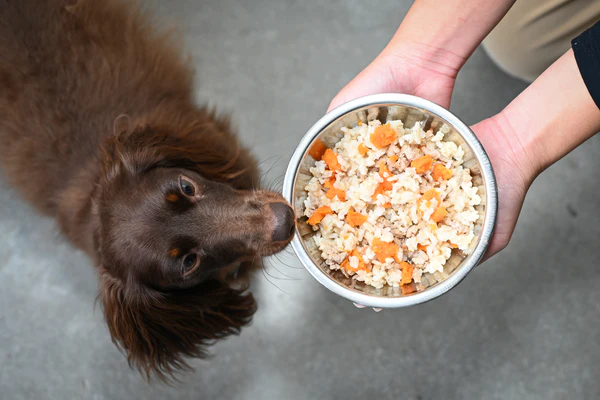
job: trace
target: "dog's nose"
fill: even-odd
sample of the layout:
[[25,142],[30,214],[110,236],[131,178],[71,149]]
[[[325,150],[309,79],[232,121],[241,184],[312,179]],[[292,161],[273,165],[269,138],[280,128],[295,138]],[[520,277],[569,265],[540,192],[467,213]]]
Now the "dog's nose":
[[295,225],[295,217],[292,208],[283,202],[275,202],[271,203],[268,203],[275,217],[275,223],[272,235],[272,241],[276,242],[279,241],[286,241],[293,237]]

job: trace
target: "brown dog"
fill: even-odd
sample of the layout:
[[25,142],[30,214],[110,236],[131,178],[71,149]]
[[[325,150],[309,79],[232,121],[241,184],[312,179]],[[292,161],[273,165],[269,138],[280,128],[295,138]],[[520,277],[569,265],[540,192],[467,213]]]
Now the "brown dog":
[[252,156],[238,146],[227,122],[193,103],[192,71],[169,35],[156,32],[138,8],[118,0],[0,0],[0,161],[7,180],[40,211],[55,217],[66,236],[77,246],[86,251],[99,268],[100,294],[108,327],[116,344],[126,352],[129,361],[147,374],[166,378],[187,365],[185,357],[204,357],[207,344],[239,331],[251,318],[256,308],[253,296],[244,292],[245,285],[233,285],[221,279],[226,268],[283,250],[293,236],[293,211],[278,193],[256,190],[257,172]]

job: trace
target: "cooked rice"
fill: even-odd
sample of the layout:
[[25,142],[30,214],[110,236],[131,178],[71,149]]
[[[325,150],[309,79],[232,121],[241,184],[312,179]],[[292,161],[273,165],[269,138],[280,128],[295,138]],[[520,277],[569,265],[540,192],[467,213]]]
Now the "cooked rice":
[[[323,208],[312,218],[317,220],[324,215],[318,224],[312,221],[315,232],[313,238],[325,263],[333,270],[340,270],[347,276],[377,288],[387,285],[398,287],[420,282],[422,274],[441,272],[453,249],[466,252],[474,238],[474,223],[480,216],[474,206],[479,205],[481,200],[468,169],[463,167],[464,148],[444,139],[451,129],[445,124],[434,134],[432,130],[425,131],[419,122],[411,128],[405,128],[401,120],[390,121],[383,127],[378,119],[365,124],[361,123],[353,128],[342,128],[344,136],[332,149],[337,156],[339,170],[333,173],[324,159],[317,161],[310,171],[313,176],[305,188],[308,195],[304,203],[304,216],[311,217],[319,207],[329,207],[332,212],[319,214]],[[385,130],[391,135],[392,144],[377,148],[370,140],[378,126],[378,134]],[[354,212],[366,217],[366,222],[354,227],[347,222],[348,212]],[[418,162],[429,159],[426,155],[431,156],[433,163],[424,173],[417,173]],[[450,177],[434,179],[433,168],[452,173]],[[339,196],[328,198],[326,193],[333,188],[341,191]],[[373,194],[385,182],[388,189]],[[380,252],[392,249],[393,254]],[[382,161],[390,172],[381,166]],[[339,199],[345,196],[345,202]]]

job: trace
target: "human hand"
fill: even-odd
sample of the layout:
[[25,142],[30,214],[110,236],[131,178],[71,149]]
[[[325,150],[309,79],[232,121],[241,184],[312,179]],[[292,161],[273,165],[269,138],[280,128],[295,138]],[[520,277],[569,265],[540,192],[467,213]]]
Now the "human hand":
[[456,76],[463,61],[451,54],[439,49],[428,48],[422,45],[407,44],[401,48],[397,46],[393,49],[385,50],[368,66],[339,92],[330,104],[328,111],[344,103],[359,97],[379,93],[402,93],[418,96],[434,102],[448,109],[449,107]]
[[542,169],[541,163],[536,163],[526,147],[519,139],[520,136],[504,112],[475,124],[471,128],[482,144],[489,158],[494,170],[498,192],[498,206],[495,230],[487,250],[481,262],[482,263],[503,249],[507,246],[514,230],[527,192],[530,186]]

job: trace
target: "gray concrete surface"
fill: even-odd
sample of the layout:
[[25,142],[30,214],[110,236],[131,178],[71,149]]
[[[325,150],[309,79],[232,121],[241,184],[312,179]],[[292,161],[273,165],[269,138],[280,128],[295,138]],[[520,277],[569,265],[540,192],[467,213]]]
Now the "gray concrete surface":
[[[469,276],[459,287],[436,301],[410,309],[377,313],[357,309],[323,289],[302,268],[291,254],[280,256],[287,266],[272,258],[268,270],[273,277],[284,278],[275,268],[296,280],[256,277],[253,288],[261,307],[251,327],[214,348],[215,358],[209,362],[193,361],[196,372],[182,376],[182,382],[172,387],[148,385],[127,363],[111,342],[98,307],[93,308],[98,284],[88,259],[62,240],[53,222],[35,215],[6,185],[0,182],[0,398],[8,400],[35,399],[236,399],[470,399],[594,399],[600,397],[600,285],[597,206],[600,194],[596,186],[600,161],[600,138],[594,138],[544,173],[531,188],[510,247]],[[411,1],[389,0],[376,2],[372,11],[363,1],[269,0],[155,0],[162,16],[178,22],[197,66],[199,97],[231,113],[244,141],[263,159],[281,155],[266,179],[274,183],[283,173],[294,145],[323,112],[336,92],[380,51],[406,12]],[[502,74],[479,49],[460,73],[451,109],[470,124],[498,111],[526,85]]]

